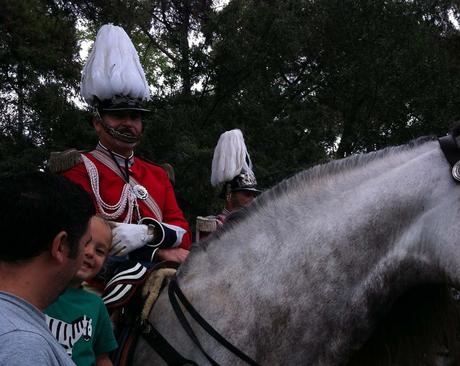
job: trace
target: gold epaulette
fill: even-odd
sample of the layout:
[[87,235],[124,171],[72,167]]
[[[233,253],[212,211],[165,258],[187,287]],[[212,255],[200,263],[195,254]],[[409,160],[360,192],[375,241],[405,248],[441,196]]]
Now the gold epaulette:
[[51,152],[48,162],[48,167],[51,172],[56,173],[60,173],[72,168],[78,164],[82,162],[81,152],[75,149],[69,149],[64,151],[58,152]]
[[214,216],[210,215],[205,217],[201,216],[197,216],[196,221],[196,228],[198,231],[205,232],[212,232],[216,231],[217,227],[217,221],[216,216]]
[[160,164],[160,165],[166,172],[170,181],[171,181],[172,185],[175,185],[175,173],[174,169],[172,165],[168,163],[162,163],[164,164]]

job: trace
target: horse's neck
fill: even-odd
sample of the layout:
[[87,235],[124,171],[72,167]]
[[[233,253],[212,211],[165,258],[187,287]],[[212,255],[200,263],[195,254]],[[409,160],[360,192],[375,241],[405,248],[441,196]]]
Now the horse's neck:
[[[204,277],[208,278],[210,273],[218,275],[230,266],[247,275],[262,270],[261,260],[282,266],[285,259],[291,268],[298,263],[298,269],[313,265],[327,258],[334,259],[333,251],[352,263],[360,263],[362,255],[367,256],[362,269],[354,268],[354,272],[372,270],[378,262],[384,259],[385,255],[394,256],[396,261],[405,261],[400,251],[410,254],[422,228],[412,226],[429,207],[434,192],[433,185],[437,183],[437,174],[432,168],[441,158],[436,141],[381,159],[377,159],[364,165],[309,181],[302,187],[265,203],[249,213],[245,220],[237,224],[234,230],[229,230],[208,244],[205,249],[192,252],[183,272],[178,275],[184,284],[189,282],[202,283]],[[299,241],[306,245],[298,245]]]
[[[179,281],[186,294],[202,314],[233,342],[262,363],[291,363],[337,362],[338,355],[355,346],[371,327],[375,317],[403,288],[437,274],[432,263],[420,246],[423,229],[421,222],[437,194],[431,185],[438,184],[436,167],[446,165],[436,144],[432,142],[337,173],[332,173],[307,182],[304,186],[285,193],[253,208],[245,219],[201,248],[195,248],[179,275]],[[271,347],[277,353],[264,354]],[[310,351],[305,354],[299,344]],[[299,352],[292,352],[294,343]]]

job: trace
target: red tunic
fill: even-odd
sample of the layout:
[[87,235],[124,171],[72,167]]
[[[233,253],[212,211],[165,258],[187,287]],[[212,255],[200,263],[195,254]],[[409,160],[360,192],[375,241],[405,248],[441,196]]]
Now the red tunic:
[[[191,245],[191,235],[187,221],[185,219],[181,210],[178,206],[173,188],[165,171],[160,167],[136,157],[134,157],[134,162],[130,168],[130,176],[134,178],[142,185],[146,188],[150,196],[154,199],[162,213],[162,222],[183,228],[186,232],[183,237],[180,245],[182,248],[189,249]],[[125,183],[121,177],[112,170],[88,153],[83,154],[94,163],[97,168],[99,175],[99,189],[101,197],[107,204],[114,205],[119,201],[122,190]],[[91,187],[85,164],[81,163],[62,173],[66,177],[82,186],[91,196],[96,205],[96,201]],[[156,217],[143,200],[137,199],[141,217]],[[122,222],[126,213],[116,220]]]

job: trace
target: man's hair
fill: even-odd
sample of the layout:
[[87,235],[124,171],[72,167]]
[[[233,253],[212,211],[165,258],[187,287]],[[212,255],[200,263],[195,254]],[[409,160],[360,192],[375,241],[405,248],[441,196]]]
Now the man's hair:
[[88,194],[78,185],[73,183],[64,177],[55,175],[48,172],[29,172],[7,177],[0,177],[0,203],[1,207],[0,220],[0,261],[13,262],[23,261],[36,257],[50,248],[52,241],[59,232],[64,231],[68,234],[69,257],[74,258],[78,255],[79,241],[87,229],[89,220],[95,213],[95,208]]

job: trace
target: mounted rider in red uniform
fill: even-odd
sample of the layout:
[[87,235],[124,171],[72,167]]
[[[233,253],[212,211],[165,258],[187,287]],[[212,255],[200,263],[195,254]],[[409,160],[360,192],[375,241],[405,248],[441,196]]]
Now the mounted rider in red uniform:
[[109,24],[102,27],[99,31],[91,53],[82,73],[81,94],[92,110],[92,124],[99,138],[99,142],[93,151],[81,154],[75,151],[72,158],[61,157],[56,170],[73,181],[80,184],[91,196],[100,215],[111,222],[113,237],[111,253],[113,259],[130,259],[134,261],[145,262],[168,260],[180,263],[186,259],[191,242],[191,236],[188,224],[178,206],[173,188],[164,169],[157,165],[134,155],[134,149],[139,144],[143,130],[141,117],[148,111],[142,104],[150,99],[150,90],[136,51],[130,39],[123,29]]

